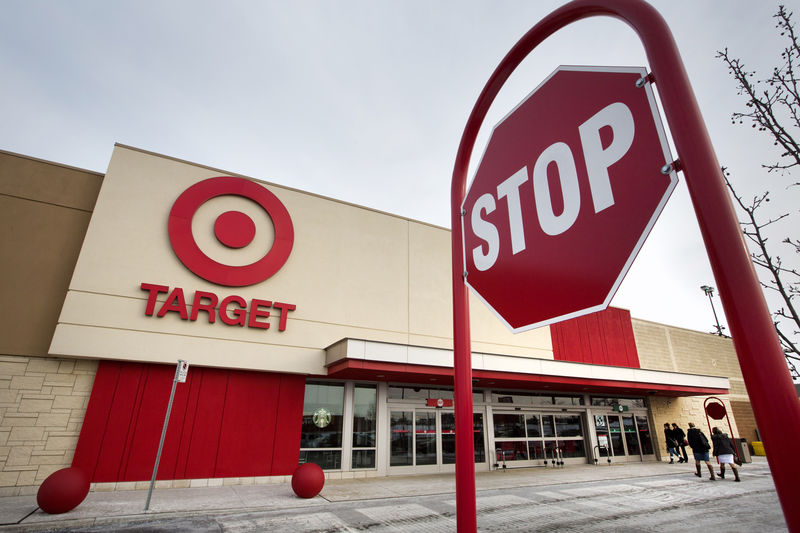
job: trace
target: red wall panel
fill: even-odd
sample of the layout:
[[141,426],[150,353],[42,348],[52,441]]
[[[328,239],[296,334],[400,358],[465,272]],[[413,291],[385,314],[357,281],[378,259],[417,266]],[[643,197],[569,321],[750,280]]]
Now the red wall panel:
[[80,446],[78,446],[73,457],[73,466],[81,467],[93,478],[99,454],[102,447],[104,432],[95,431],[96,428],[105,426],[109,417],[119,374],[119,364],[104,362],[99,365],[96,375],[92,392],[90,397],[79,437]]
[[[299,423],[297,431],[289,432],[281,431],[285,427],[293,427],[292,424],[302,420],[304,394],[305,390],[305,379],[301,376],[283,376],[280,385],[277,414],[277,421],[275,425],[273,439],[274,444],[272,461],[273,467],[272,475],[291,475],[299,460],[299,454],[301,435]],[[293,401],[292,398],[300,398],[301,401]]]
[[[173,402],[173,407],[169,422],[161,457],[157,479],[174,479],[177,468],[177,462],[181,444],[184,440],[184,425],[187,414],[187,407],[191,388],[191,384],[187,382],[184,386],[177,386]],[[174,377],[174,368],[169,367],[168,383],[170,388]],[[163,421],[158,426],[158,437],[163,427]],[[162,405],[162,420],[166,406]],[[147,474],[152,476],[152,467]]]
[[[175,468],[171,475],[173,479],[183,479],[187,477],[186,472],[190,446],[193,434],[194,422],[198,404],[202,381],[201,379],[195,379],[191,380],[187,380],[187,397],[184,416],[182,422],[181,437],[178,444],[178,449],[176,453],[176,459]],[[164,471],[160,465],[158,476],[163,474],[170,478],[170,474]]]
[[[157,479],[238,477],[291,474],[297,466],[305,380],[304,376],[195,367],[191,369],[186,383],[177,386]],[[150,480],[175,369],[172,365],[162,365],[101,361],[98,370],[72,465],[79,466],[89,472],[93,482]]]
[[164,365],[149,365],[144,370],[138,392],[130,434],[123,455],[124,461],[121,475],[122,481],[131,481],[139,479],[149,479],[152,474],[152,470],[162,429],[174,374],[174,369]]
[[[225,414],[220,434],[220,444],[218,448],[216,474],[220,477],[239,477],[247,475],[268,475],[272,458],[274,432],[280,376],[274,375],[263,377],[255,373],[240,371],[231,371],[225,405]],[[250,420],[258,420],[259,424],[251,424]]]
[[636,368],[640,367],[629,311],[615,308],[609,308],[603,311],[561,322],[550,326],[554,355],[555,360]]
[[[121,480],[120,476],[123,465],[122,459],[126,459],[123,453],[127,446],[133,420],[134,409],[137,401],[142,371],[142,364],[119,364],[120,369],[108,418],[102,430],[103,438],[92,480],[100,482],[107,482]],[[95,387],[99,384],[96,376]]]
[[193,428],[190,439],[184,477],[189,478],[207,478],[214,477],[221,425],[224,414],[225,401],[228,385],[228,372],[215,372],[205,371],[202,376],[196,376],[202,379],[201,386],[197,399],[196,407],[193,417]]

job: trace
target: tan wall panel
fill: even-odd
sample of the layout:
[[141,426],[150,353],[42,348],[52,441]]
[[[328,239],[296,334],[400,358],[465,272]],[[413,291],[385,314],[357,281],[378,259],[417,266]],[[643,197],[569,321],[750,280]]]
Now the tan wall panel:
[[[329,322],[390,331],[408,331],[408,221],[400,218],[298,192],[273,188],[290,213],[295,227],[295,245],[289,260],[273,282],[298,305],[297,317],[323,322]],[[263,284],[271,287],[273,278]]]
[[731,401],[731,407],[739,428],[739,432],[736,436],[741,438],[745,438],[749,442],[758,441],[759,439],[756,432],[757,426],[750,402],[748,401]]
[[[188,337],[169,334],[114,329],[75,325],[58,324],[52,350],[76,357],[111,359],[148,362],[175,362],[179,359],[185,359],[194,365],[216,367],[250,369],[264,369],[279,372],[311,374],[323,373],[320,361],[324,361],[324,352],[317,349],[292,347],[243,342],[235,342],[209,338]],[[69,353],[72,346],[80,345],[81,353]]]
[[[263,184],[285,204],[294,224],[295,240],[290,258],[280,271],[266,281],[247,287],[225,288],[199,278],[180,263],[170,244],[167,229],[168,214],[177,196],[198,181],[227,173],[119,146],[115,149],[84,244],[60,321],[65,325],[84,326],[83,334],[102,336],[102,342],[67,334],[53,342],[51,354],[121,358],[172,361],[170,342],[115,348],[109,338],[128,336],[125,330],[171,334],[205,352],[196,356],[203,361],[223,360],[232,367],[302,372],[322,370],[324,348],[346,337],[437,347],[452,347],[452,317],[449,230],[270,184]],[[196,290],[210,291],[222,298],[235,293],[248,301],[253,298],[296,304],[297,309],[290,313],[286,331],[278,333],[275,322],[269,331],[180,320],[174,312],[160,319],[143,315],[148,294],[140,288],[142,282],[183,288],[188,304]],[[471,297],[474,347],[487,352],[553,359],[548,327],[514,336],[475,297]],[[251,200],[228,195],[209,202],[194,215],[192,232],[204,252],[223,264],[248,264],[270,247],[269,239],[260,242],[254,256],[218,245],[210,229],[217,215],[227,210],[262,211]],[[317,363],[295,360],[296,366],[275,365],[247,356],[240,343],[251,343],[307,349],[319,355]],[[199,339],[215,339],[213,357],[194,341]]]
[[91,211],[95,203],[102,180],[102,174],[65,166],[0,150],[0,194],[86,211]]
[[668,330],[661,325],[633,319],[632,324],[640,365],[643,368],[668,371],[677,371],[677,365],[670,344]]
[[452,320],[451,259],[450,232],[436,227],[410,222],[409,227],[409,314],[410,329],[415,335],[443,339],[446,347],[452,348]]
[[3,229],[3,237],[0,241],[0,291],[3,296],[4,305],[0,308],[0,354],[35,356],[47,355],[49,345],[89,220],[89,211],[94,203],[102,177],[93,173],[71,169],[0,151],[0,225]]
[[742,377],[732,339],[711,334],[658,324],[633,318],[632,322],[641,368],[675,371],[685,373],[728,377],[732,380]]

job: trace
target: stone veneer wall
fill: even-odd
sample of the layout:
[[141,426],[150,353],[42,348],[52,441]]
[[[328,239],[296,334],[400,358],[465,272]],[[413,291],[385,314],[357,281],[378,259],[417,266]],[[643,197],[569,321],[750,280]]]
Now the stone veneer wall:
[[[746,438],[749,442],[756,439],[754,417],[747,394],[737,356],[730,338],[634,319],[632,321],[641,367],[656,370],[726,377],[730,380],[730,394],[719,396],[727,410],[735,436]],[[650,397],[651,414],[658,452],[662,458],[667,458],[663,428],[664,422],[677,423],[685,432],[688,428],[688,423],[692,422],[710,438],[703,406],[706,396],[672,398]],[[725,432],[730,433],[725,419],[718,421],[711,419],[712,427],[716,425]]]
[[34,494],[44,479],[56,470],[70,466],[83,420],[97,367],[97,360],[66,359],[1,355],[0,360],[0,496]]

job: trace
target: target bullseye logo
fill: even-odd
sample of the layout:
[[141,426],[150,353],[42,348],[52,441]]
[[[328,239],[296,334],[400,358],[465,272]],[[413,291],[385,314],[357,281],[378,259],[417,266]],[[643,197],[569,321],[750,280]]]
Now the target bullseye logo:
[[251,243],[255,235],[256,229],[255,224],[249,216],[244,213],[236,211],[229,211],[220,215],[215,222],[214,227],[214,232],[219,241],[223,244],[231,248],[242,248]]
[[[169,215],[168,232],[171,245],[178,258],[189,270],[208,281],[221,285],[241,287],[256,284],[274,275],[287,261],[293,247],[294,231],[290,215],[278,198],[266,188],[246,179],[234,177],[215,177],[196,183],[184,191],[175,201]],[[246,265],[226,265],[211,258],[201,250],[192,232],[192,218],[202,204],[214,198],[225,195],[242,197],[257,203],[271,219],[274,227],[274,240],[272,246],[262,258]],[[235,249],[243,248],[250,244],[256,234],[256,226],[250,215],[237,211],[227,211],[216,217],[213,230],[217,240],[225,246]]]

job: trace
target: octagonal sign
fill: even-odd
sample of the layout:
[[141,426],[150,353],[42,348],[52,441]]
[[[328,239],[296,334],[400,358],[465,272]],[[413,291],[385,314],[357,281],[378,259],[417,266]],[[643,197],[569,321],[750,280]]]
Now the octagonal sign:
[[644,82],[646,70],[640,67],[560,67],[495,126],[462,206],[463,224],[464,264],[467,284],[515,333],[607,308],[612,298],[677,183],[677,175],[671,168],[665,174],[661,169],[672,160],[650,83]]

